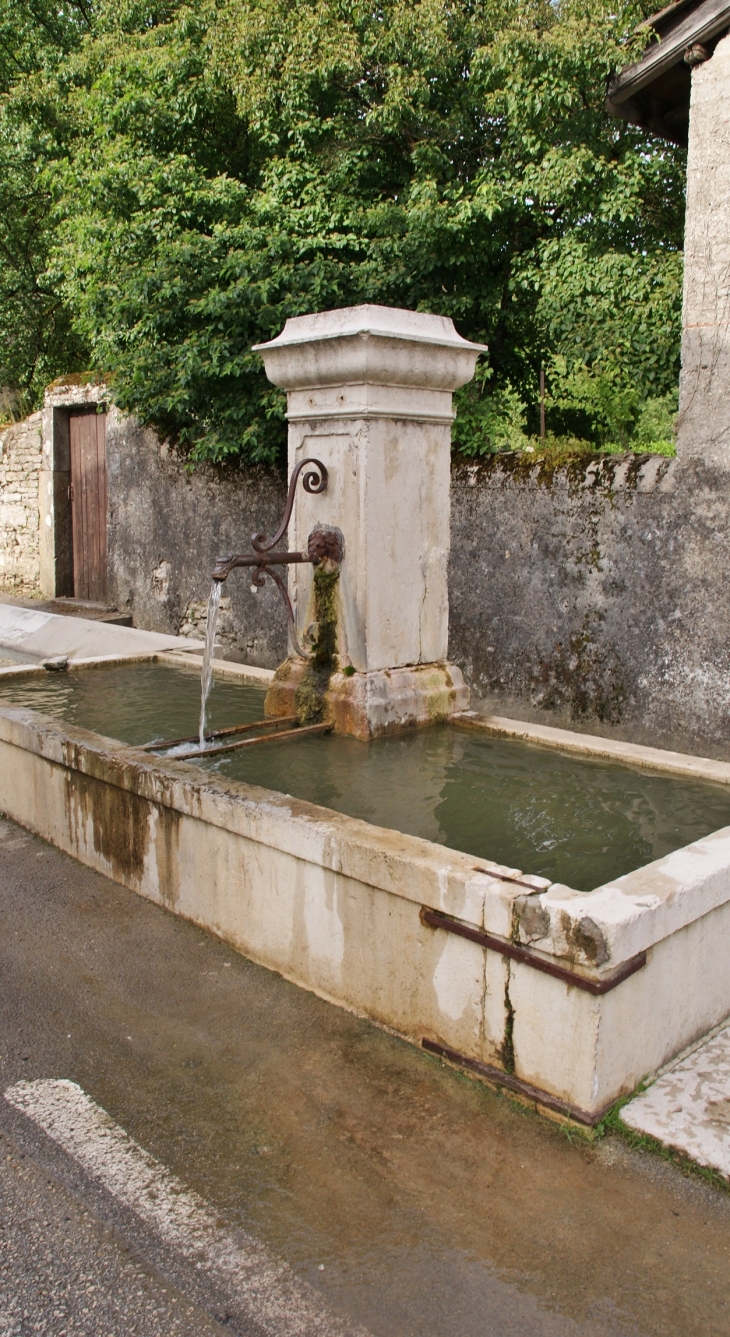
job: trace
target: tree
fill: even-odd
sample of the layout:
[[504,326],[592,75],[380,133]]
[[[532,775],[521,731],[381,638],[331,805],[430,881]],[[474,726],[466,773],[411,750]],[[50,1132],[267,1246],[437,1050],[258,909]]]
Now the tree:
[[45,87],[68,56],[91,30],[91,14],[83,0],[68,0],[61,8],[45,0],[0,0],[0,383],[19,391],[22,405],[29,407],[36,403],[46,383],[61,371],[71,371],[83,365],[89,353],[73,327],[73,316],[47,269],[50,250],[55,240],[54,217],[55,204],[54,171],[65,142],[63,102]]
[[[171,0],[165,7],[102,5],[87,36],[41,83],[67,133],[55,167],[60,185],[51,261],[77,336],[89,349],[94,368],[112,375],[118,404],[177,439],[194,458],[272,460],[283,450],[283,398],[266,380],[251,345],[277,334],[287,316],[365,300],[450,314],[462,334],[490,344],[489,361],[474,386],[462,393],[456,437],[461,450],[477,452],[521,439],[535,425],[539,367],[548,366],[553,428],[610,447],[618,424],[629,441],[648,402],[664,398],[676,386],[683,202],[683,153],[607,116],[602,105],[609,71],[629,58],[637,9],[536,0],[347,0]],[[628,419],[610,407],[632,403]]]

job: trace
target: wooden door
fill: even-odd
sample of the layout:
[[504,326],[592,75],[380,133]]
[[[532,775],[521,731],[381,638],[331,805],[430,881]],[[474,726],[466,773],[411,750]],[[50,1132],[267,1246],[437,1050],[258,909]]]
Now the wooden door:
[[107,490],[106,467],[106,414],[86,410],[70,414],[71,507],[74,579],[74,598],[104,603],[107,591]]

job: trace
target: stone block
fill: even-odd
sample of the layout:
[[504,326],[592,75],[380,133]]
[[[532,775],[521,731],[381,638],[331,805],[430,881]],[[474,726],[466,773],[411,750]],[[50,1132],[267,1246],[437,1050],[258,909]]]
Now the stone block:
[[[468,692],[460,670],[455,665],[430,663],[413,667],[391,669],[348,675],[337,671],[331,678],[324,698],[325,716],[333,722],[337,732],[350,734],[364,740],[407,729],[441,722],[468,705]],[[266,714],[273,718],[297,714],[297,694],[307,671],[307,662],[295,657],[286,661],[277,671],[267,693]]]

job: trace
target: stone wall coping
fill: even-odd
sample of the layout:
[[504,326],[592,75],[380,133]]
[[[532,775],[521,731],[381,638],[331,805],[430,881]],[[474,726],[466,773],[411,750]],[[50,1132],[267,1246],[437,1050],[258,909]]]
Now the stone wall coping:
[[[201,658],[204,645],[203,641],[193,641],[189,650],[151,652],[147,650],[121,656],[117,654],[92,656],[70,659],[67,671],[72,672],[100,667],[121,666],[132,664],[158,662],[189,671],[199,676],[201,671]],[[211,664],[216,677],[228,677],[265,686],[273,679],[275,671],[229,661],[214,659]],[[42,662],[38,662],[35,656],[27,662],[0,667],[0,680],[36,676],[41,676],[47,672]],[[0,646],[0,659],[2,656],[2,646]]]
[[[275,670],[262,668],[233,661],[214,659],[212,663],[212,669],[215,677],[227,677],[267,686],[274,677]],[[201,671],[201,655],[192,648],[188,650],[181,647],[179,650],[158,653],[154,657],[155,661],[194,672],[199,675]],[[196,641],[194,644],[202,650],[204,643]]]
[[[529,915],[520,926],[520,941],[559,958],[576,952],[576,899],[593,945],[587,939],[584,947],[599,965],[610,960],[618,964],[649,948],[730,899],[730,828],[722,829],[589,892],[580,892],[557,883],[531,900]],[[457,726],[549,747],[579,755],[672,775],[730,785],[730,763],[493,716],[483,716],[470,710],[453,717]]]
[[520,721],[504,717],[482,714],[476,711],[466,711],[453,715],[452,722],[459,727],[485,732],[495,736],[508,737],[580,755],[678,776],[730,785],[730,763],[673,751],[660,749],[534,723]]
[[502,916],[501,931],[509,930],[512,900],[526,887],[498,881],[500,873],[520,878],[520,871],[482,860],[484,872],[476,871],[474,858],[419,838],[392,831],[277,792],[205,772],[193,764],[155,757],[125,744],[46,717],[22,707],[0,706],[0,739],[71,770],[78,771],[192,817],[416,903],[424,903],[482,928],[484,920],[484,902],[487,889],[502,890],[510,902]]
[[138,653],[153,654],[158,651],[176,649],[181,638],[166,634],[147,631],[80,617],[72,617],[48,612],[41,608],[28,608],[0,603],[0,651],[4,644],[17,652],[26,652],[35,659],[63,656],[76,660],[83,660],[103,658],[116,659]]
[[[726,827],[588,893],[582,893],[556,883],[535,898],[528,924],[539,924],[539,928],[520,934],[521,940],[545,952],[559,956],[568,955],[576,949],[576,934],[588,934],[593,940],[593,946],[588,945],[588,953],[596,964],[623,962],[648,949],[730,901],[730,827]],[[580,902],[582,925],[574,918],[576,897]],[[546,917],[541,924],[537,902]]]
[[649,948],[730,900],[730,830],[726,828],[589,893],[523,876],[519,870],[451,850],[429,841],[383,828],[283,794],[209,774],[189,763],[151,757],[135,748],[44,717],[24,708],[0,706],[0,737],[8,743],[172,809],[414,902],[419,903],[506,938],[513,937],[517,910],[520,940],[547,956],[591,972],[596,978]]
[[[128,656],[110,655],[95,656],[70,660],[66,672],[115,667],[136,664],[157,662],[158,656],[147,651],[142,651]],[[42,677],[48,673],[44,663],[35,659],[0,668],[0,681],[38,677]],[[2,657],[2,646],[0,646],[0,657]]]

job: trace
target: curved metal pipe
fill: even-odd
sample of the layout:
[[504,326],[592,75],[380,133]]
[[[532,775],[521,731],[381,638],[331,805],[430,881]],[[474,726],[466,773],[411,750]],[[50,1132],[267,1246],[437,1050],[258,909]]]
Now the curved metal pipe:
[[284,551],[272,553],[227,555],[218,557],[212,573],[212,580],[220,582],[225,581],[233,569],[239,567],[254,567],[258,569],[263,569],[272,565],[286,565],[294,563],[310,563],[312,559],[308,551],[300,552],[293,552]]
[[292,512],[297,482],[303,470],[309,466],[313,466],[303,479],[303,489],[310,494],[320,494],[326,490],[328,482],[328,471],[321,461],[314,458],[307,458],[298,463],[292,473],[289,485],[285,510],[278,529],[273,537],[269,539],[263,533],[255,533],[251,538],[251,545],[255,552],[262,553],[270,551],[280,541],[288,527]]
[[284,602],[287,615],[289,636],[296,652],[301,658],[306,659],[310,657],[303,650],[298,640],[293,609],[286,585],[278,572],[267,566],[262,565],[256,571],[252,580],[252,587],[262,588],[265,583],[265,579],[267,575],[272,579],[278,588]]
[[306,458],[298,463],[291,475],[284,514],[276,532],[271,539],[260,533],[253,534],[251,541],[253,553],[218,556],[212,574],[213,582],[224,582],[235,567],[254,568],[251,588],[255,591],[263,587],[267,574],[278,587],[286,608],[290,638],[297,654],[304,659],[309,658],[300,645],[297,636],[293,609],[285,583],[273,567],[299,563],[310,563],[317,567],[324,561],[341,563],[344,553],[342,537],[338,530],[318,529],[310,533],[307,551],[272,551],[287,529],[292,513],[297,483],[304,470],[303,487],[310,495],[324,492],[328,483],[328,472],[321,460]]

